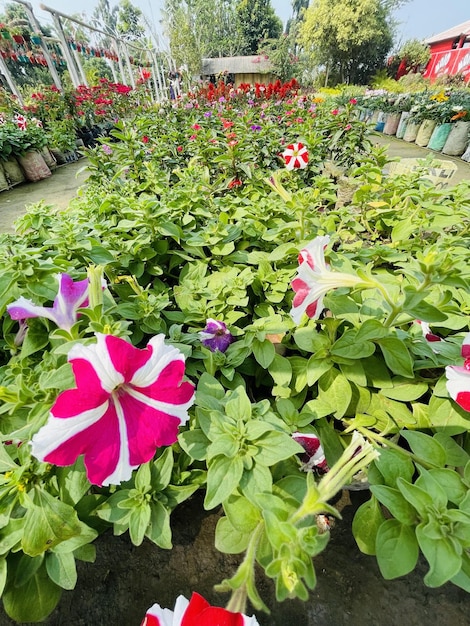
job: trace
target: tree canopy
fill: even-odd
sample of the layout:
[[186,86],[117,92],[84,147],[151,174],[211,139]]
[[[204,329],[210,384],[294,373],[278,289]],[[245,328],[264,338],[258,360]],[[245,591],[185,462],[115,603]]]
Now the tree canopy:
[[316,64],[325,66],[326,74],[334,75],[336,82],[348,82],[365,83],[378,68],[383,67],[387,55],[392,47],[395,23],[392,17],[392,10],[399,3],[392,0],[334,0],[314,0],[304,13],[304,19],[299,28],[299,40],[304,49]]

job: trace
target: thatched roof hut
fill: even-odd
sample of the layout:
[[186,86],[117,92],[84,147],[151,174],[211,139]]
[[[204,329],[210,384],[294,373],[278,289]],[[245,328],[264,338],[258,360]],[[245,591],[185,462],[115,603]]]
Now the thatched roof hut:
[[223,76],[227,74],[233,76],[234,87],[238,87],[242,83],[256,84],[254,83],[265,83],[273,82],[276,78],[273,73],[273,67],[268,57],[264,55],[254,55],[250,56],[237,56],[231,57],[209,58],[202,59],[202,73],[204,78]]

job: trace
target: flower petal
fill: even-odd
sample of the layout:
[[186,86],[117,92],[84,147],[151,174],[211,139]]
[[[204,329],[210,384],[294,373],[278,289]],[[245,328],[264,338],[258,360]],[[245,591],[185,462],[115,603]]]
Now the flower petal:
[[55,322],[55,318],[52,314],[52,309],[35,305],[32,301],[21,296],[20,298],[6,307],[8,313],[13,320],[19,320],[38,317],[45,317]]
[[450,396],[466,411],[470,411],[470,372],[463,367],[455,366],[447,366],[445,369],[447,380],[446,386]]

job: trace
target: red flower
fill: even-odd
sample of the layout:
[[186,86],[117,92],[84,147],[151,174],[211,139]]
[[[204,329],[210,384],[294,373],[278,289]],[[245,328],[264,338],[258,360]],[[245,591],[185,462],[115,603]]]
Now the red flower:
[[176,147],[177,151],[177,152],[181,152],[183,151],[183,147],[180,145]]
[[228,184],[228,188],[231,189],[233,188],[242,186],[243,182],[242,181],[238,179],[234,179]]
[[150,140],[148,136],[144,135],[142,138],[142,142],[146,144],[149,143]]

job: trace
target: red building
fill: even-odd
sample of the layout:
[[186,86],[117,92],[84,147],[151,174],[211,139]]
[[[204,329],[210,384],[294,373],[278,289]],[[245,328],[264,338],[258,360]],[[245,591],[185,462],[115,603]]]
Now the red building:
[[431,58],[424,73],[424,77],[434,80],[439,77],[447,75],[452,76],[458,74],[464,75],[465,81],[470,81],[470,20],[425,40],[425,43],[430,46]]

